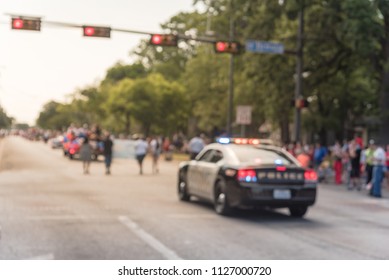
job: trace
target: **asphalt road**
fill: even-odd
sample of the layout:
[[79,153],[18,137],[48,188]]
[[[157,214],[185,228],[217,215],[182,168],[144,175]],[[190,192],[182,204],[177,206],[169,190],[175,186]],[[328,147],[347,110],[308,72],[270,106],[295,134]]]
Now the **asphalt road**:
[[176,191],[176,177],[178,162],[161,161],[160,174],[151,174],[151,162],[147,159],[145,163],[145,175],[138,175],[136,163],[132,160],[114,160],[111,176],[105,176],[103,162],[92,163],[90,175],[83,175],[81,161],[65,159],[60,150],[53,150],[43,143],[32,142],[16,137],[10,137],[0,141],[0,259],[196,259],[380,259],[389,259],[389,199],[386,192],[383,199],[374,199],[367,196],[365,192],[348,191],[343,187],[331,185],[320,185],[317,203],[311,208],[304,219],[291,218],[286,210],[269,211],[247,210],[238,211],[233,217],[222,217],[215,214],[212,206],[196,201],[187,203],[178,201]]

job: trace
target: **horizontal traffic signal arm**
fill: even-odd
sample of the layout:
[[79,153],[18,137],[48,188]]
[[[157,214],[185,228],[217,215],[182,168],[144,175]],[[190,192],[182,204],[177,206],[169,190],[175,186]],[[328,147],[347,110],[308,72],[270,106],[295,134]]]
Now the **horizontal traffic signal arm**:
[[218,42],[223,42],[231,44],[227,51],[221,51],[224,52],[236,53],[236,47],[241,51],[243,46],[238,42],[228,42],[228,40],[222,40],[213,37],[192,35],[190,36],[182,34],[160,34],[144,31],[127,29],[117,28],[113,28],[106,26],[82,25],[71,23],[42,20],[36,17],[15,15],[7,14],[12,16],[11,29],[16,29],[40,31],[42,23],[49,26],[71,28],[79,28],[83,29],[83,35],[87,37],[104,37],[109,38],[112,31],[126,33],[138,34],[154,36],[157,35],[162,36],[162,39],[170,38],[163,45],[177,46],[179,40],[194,41],[215,44]]

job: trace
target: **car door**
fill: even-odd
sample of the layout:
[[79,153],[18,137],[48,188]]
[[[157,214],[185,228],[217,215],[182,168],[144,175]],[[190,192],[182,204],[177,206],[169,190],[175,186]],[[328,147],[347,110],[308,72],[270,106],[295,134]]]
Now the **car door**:
[[202,183],[203,179],[202,168],[201,168],[203,163],[209,161],[212,155],[212,150],[205,150],[194,160],[191,161],[188,168],[187,178],[187,182],[188,188],[189,193],[198,196],[202,196],[201,193],[202,193],[201,189],[203,184]]
[[206,163],[202,166],[203,170],[203,172],[205,175],[204,180],[203,191],[202,193],[204,197],[205,198],[212,201],[214,198],[214,185],[216,181],[222,162],[224,158],[223,152],[215,148],[212,152],[211,157],[207,163]]
[[198,161],[198,168],[199,174],[198,185],[198,195],[209,200],[213,200],[213,194],[214,184],[216,180],[218,173],[220,167],[218,163],[223,157],[222,152],[216,149],[211,149],[210,155],[202,161]]

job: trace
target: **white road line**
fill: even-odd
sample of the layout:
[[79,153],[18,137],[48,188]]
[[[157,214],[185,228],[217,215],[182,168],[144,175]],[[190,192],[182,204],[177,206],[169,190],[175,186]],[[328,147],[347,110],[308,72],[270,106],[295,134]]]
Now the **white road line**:
[[166,246],[154,237],[141,228],[141,227],[126,216],[119,216],[118,219],[120,222],[128,228],[140,238],[144,241],[150,246],[160,253],[169,260],[181,260],[182,258],[178,256],[175,252]]

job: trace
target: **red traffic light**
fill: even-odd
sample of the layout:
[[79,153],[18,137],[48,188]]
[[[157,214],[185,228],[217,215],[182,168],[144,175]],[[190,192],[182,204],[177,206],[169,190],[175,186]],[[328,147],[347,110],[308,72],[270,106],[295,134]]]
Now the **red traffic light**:
[[219,52],[225,52],[228,43],[226,42],[217,42],[216,45],[216,51]]
[[214,43],[215,52],[218,53],[227,53],[236,54],[240,53],[241,50],[241,46],[239,42],[231,42],[223,41],[219,41]]
[[107,27],[88,26],[83,26],[83,36],[90,37],[99,37],[110,38],[110,36],[111,28]]
[[23,27],[23,20],[21,19],[13,19],[12,22],[12,28],[15,29],[22,29]]
[[170,34],[152,34],[150,39],[150,43],[151,45],[162,46],[175,46],[175,48],[178,44],[178,38],[176,35]]
[[162,35],[158,35],[158,34],[156,35],[152,35],[151,40],[150,38],[151,44],[156,45],[160,45],[162,41]]
[[95,32],[95,29],[92,27],[86,27],[84,30],[84,35],[87,36],[93,36]]
[[11,28],[14,29],[19,30],[23,30],[40,31],[41,21],[39,18],[12,18],[11,24]]

